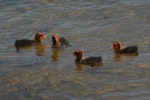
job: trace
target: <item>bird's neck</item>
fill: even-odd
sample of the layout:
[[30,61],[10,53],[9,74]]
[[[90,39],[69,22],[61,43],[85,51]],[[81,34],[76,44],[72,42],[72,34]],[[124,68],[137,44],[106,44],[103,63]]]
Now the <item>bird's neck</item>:
[[53,44],[51,45],[56,46],[61,46],[61,43],[58,41],[53,41]]
[[120,53],[121,52],[121,48],[119,48],[121,47],[117,48],[113,51],[115,51],[115,53]]
[[83,58],[82,55],[78,55],[77,57],[76,55],[76,62],[81,62]]
[[36,42],[40,44],[42,43],[42,40],[40,39],[35,39]]

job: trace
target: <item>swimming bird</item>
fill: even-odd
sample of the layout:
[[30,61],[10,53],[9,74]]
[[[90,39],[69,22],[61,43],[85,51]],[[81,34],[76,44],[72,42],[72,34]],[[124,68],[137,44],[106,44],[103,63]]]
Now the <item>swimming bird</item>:
[[111,47],[114,49],[114,53],[119,54],[138,54],[138,47],[136,46],[130,46],[123,48],[122,47],[121,42],[119,41],[115,41]]
[[93,67],[94,66],[98,66],[103,65],[102,62],[102,57],[98,56],[100,57],[95,57],[93,56],[86,58],[83,57],[83,51],[81,50],[76,50],[74,53],[74,54],[76,57],[75,63],[78,64],[89,65]]
[[70,45],[68,41],[63,37],[61,37],[59,38],[57,34],[53,34],[52,37],[52,48],[59,48],[68,47]]
[[29,39],[23,39],[17,40],[16,39],[15,44],[16,49],[18,47],[22,47],[31,46],[37,44],[42,44],[42,40],[46,38],[46,37],[43,33],[39,32],[38,31],[35,35],[35,36],[33,40]]

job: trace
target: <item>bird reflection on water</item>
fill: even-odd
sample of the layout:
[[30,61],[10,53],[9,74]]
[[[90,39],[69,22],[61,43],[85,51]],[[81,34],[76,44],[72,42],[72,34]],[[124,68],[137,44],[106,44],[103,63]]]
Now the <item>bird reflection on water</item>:
[[36,53],[36,55],[40,56],[44,56],[45,55],[45,51],[46,47],[45,45],[39,44],[40,45],[36,45],[34,46]]
[[75,70],[78,71],[82,71],[82,64],[76,64]]
[[60,49],[52,49],[52,53],[51,57],[53,62],[57,62],[58,61]]
[[[93,66],[80,64],[75,64],[76,66],[74,70],[78,72],[82,72],[81,71],[85,72],[96,73],[100,73],[101,71],[100,72],[101,67],[99,66]],[[87,71],[86,69],[87,67]]]
[[35,44],[37,45],[23,47],[16,47],[16,51],[19,52],[22,50],[24,50],[29,49],[34,47],[36,54],[36,55],[40,56],[44,56],[45,54],[45,52],[46,46],[42,44]]
[[137,57],[139,55],[137,54],[120,54],[114,53],[114,61],[119,61],[120,62],[122,57],[125,56],[133,57]]

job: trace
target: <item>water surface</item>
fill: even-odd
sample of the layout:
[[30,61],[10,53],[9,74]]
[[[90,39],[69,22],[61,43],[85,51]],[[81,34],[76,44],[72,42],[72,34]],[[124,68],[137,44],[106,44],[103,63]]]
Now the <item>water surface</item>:
[[[137,100],[149,100],[150,96],[150,72],[150,34],[149,36],[150,28],[150,0],[77,0],[31,0],[0,0],[0,31],[1,35],[0,40],[0,99],[3,100],[66,100]],[[103,56],[103,66],[95,67],[91,68],[90,66],[76,66],[74,63],[75,57],[73,56],[73,52],[78,49],[83,49],[85,57],[92,56]],[[18,39],[27,38],[32,39],[37,31],[40,31],[47,36],[43,43],[46,46],[36,46],[16,51],[14,44],[15,40]],[[139,56],[128,56],[114,57],[113,51],[110,47],[115,40],[120,40],[124,46],[135,45],[139,46]],[[53,33],[57,33],[61,36],[65,37],[70,43],[73,46],[60,50],[55,50],[51,49],[51,36]]]

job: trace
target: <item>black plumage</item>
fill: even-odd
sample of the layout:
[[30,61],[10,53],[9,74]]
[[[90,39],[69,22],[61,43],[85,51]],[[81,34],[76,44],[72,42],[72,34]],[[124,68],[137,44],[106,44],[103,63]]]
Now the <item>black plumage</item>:
[[98,56],[100,57],[96,57],[92,56],[94,57],[83,58],[83,52],[80,50],[76,50],[74,53],[74,54],[76,57],[75,63],[78,64],[88,65],[93,66],[99,66],[103,65],[102,61],[102,57]]

